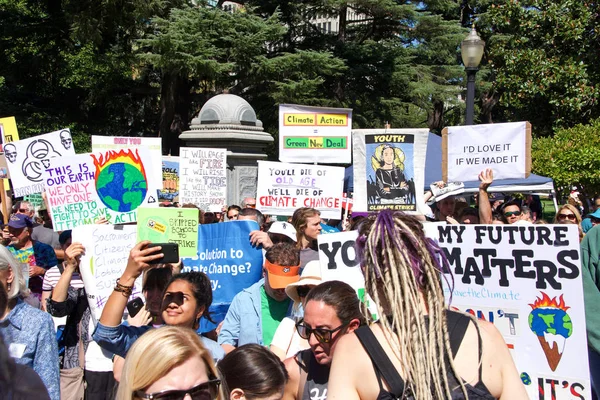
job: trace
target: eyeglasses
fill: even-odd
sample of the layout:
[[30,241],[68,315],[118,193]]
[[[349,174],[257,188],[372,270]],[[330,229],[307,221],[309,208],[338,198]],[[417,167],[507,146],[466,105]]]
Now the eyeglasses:
[[133,393],[135,397],[150,400],[156,399],[165,400],[182,400],[189,394],[192,400],[213,400],[217,397],[221,380],[219,379],[214,379],[186,390],[169,390],[148,394],[141,390],[136,391]]
[[300,298],[306,297],[311,288],[310,286],[299,286],[295,289],[297,289],[297,293]]
[[575,222],[576,218],[575,214],[564,214],[560,213],[562,214],[558,214],[557,219],[559,220],[563,220],[568,219]]
[[331,343],[333,334],[347,326],[349,324],[343,324],[336,328],[332,330],[323,328],[312,328],[303,323],[303,320],[300,320],[296,325],[297,331],[300,337],[306,340],[310,340],[311,333],[313,334],[318,342],[324,344]]
[[252,208],[256,208],[256,204],[247,204],[247,207]]
[[519,216],[521,215],[521,211],[514,211],[510,212],[505,212],[504,215],[506,217],[515,216]]

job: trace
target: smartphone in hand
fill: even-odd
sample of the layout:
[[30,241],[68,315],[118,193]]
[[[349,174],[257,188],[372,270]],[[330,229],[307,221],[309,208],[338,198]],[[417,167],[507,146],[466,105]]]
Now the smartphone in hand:
[[177,263],[180,261],[178,247],[178,243],[152,243],[147,245],[147,248],[152,247],[161,246],[161,252],[164,256],[163,257],[150,262],[149,264],[173,263]]
[[130,317],[135,317],[144,306],[143,300],[141,298],[137,297],[127,303],[127,307],[128,313]]

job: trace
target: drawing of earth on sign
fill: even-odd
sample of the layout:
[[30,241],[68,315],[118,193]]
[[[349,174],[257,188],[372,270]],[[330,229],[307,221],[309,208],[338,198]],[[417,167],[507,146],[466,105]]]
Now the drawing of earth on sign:
[[100,199],[105,206],[114,211],[123,212],[129,212],[135,210],[143,203],[147,193],[148,184],[145,170],[140,158],[137,150],[129,150],[111,151],[107,152],[98,156],[91,154],[96,168],[95,181],[96,189]]
[[556,301],[556,297],[551,298],[541,291],[542,297],[538,297],[534,303],[529,305],[533,308],[528,319],[530,328],[537,336],[550,368],[555,371],[562,357],[564,351],[566,339],[572,335],[573,329],[572,321],[567,311],[570,307],[565,305],[562,294]]

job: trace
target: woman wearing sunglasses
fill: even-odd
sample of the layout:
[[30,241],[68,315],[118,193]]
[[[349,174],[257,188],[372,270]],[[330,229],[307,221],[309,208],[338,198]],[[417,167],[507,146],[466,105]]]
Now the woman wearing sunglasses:
[[576,207],[570,204],[565,204],[559,208],[554,218],[553,223],[558,224],[577,224],[579,228],[579,235],[580,241],[582,240],[584,235],[581,225],[582,219],[580,214]]
[[163,327],[149,332],[136,341],[128,353],[126,358],[121,381],[117,394],[117,400],[151,399],[162,400],[221,400],[220,381],[210,353],[206,350],[197,334],[193,330],[179,327]]
[[360,302],[354,289],[347,284],[339,281],[330,281],[322,283],[311,290],[307,295],[305,302],[304,318],[295,325],[300,337],[308,341],[310,349],[301,351],[291,358],[286,359],[284,363],[289,374],[290,378],[284,392],[283,400],[313,400],[326,399],[330,367],[338,340],[343,336],[355,330],[366,322],[360,310]]
[[520,400],[528,397],[505,342],[493,324],[476,320],[469,315],[448,310],[442,288],[441,271],[449,267],[447,260],[440,258],[441,250],[433,241],[424,235],[422,224],[414,216],[382,210],[376,217],[369,217],[358,230],[357,249],[365,277],[365,288],[376,304],[380,320],[374,324],[360,328],[339,340],[331,369],[328,400],[389,399],[477,399],[490,400],[495,398]]

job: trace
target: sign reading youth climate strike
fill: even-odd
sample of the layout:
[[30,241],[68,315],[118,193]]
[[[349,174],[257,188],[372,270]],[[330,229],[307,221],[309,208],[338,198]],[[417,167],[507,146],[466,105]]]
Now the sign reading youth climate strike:
[[192,270],[206,273],[212,282],[213,300],[210,310],[213,319],[217,324],[223,320],[231,302],[236,294],[260,280],[262,276],[262,269],[263,257],[261,249],[252,246],[248,238],[251,231],[259,230],[258,224],[254,221],[233,221],[224,223],[200,225],[198,235],[198,257],[183,259],[184,272]]
[[324,160],[328,163],[343,164],[351,163],[351,143],[352,109],[312,107],[298,105],[282,104],[279,108],[279,160],[283,162],[297,162],[318,163]]
[[157,205],[156,196],[159,185],[153,174],[147,172],[151,162],[148,150],[144,148],[124,150],[114,150],[52,159],[48,168],[44,171],[43,182],[55,231],[71,229],[77,226],[93,224],[103,217],[113,224],[136,222],[136,209],[142,205],[149,206]]
[[20,197],[34,193],[40,193],[44,191],[44,172],[49,166],[53,159],[76,154],[75,153],[69,129],[62,130],[53,132],[26,139],[5,143],[3,147],[13,187],[15,197]]
[[258,161],[257,209],[266,214],[281,215],[292,215],[297,208],[304,207],[310,207],[319,210],[323,218],[329,218],[340,219],[341,213],[341,204],[343,193],[344,168],[314,165],[296,164],[262,161]]
[[513,123],[489,124],[451,127],[445,128],[442,133],[443,160],[442,171],[443,181],[477,181],[479,173],[484,169],[491,168],[494,173],[494,179],[520,179],[528,177],[531,170],[531,124],[527,122],[515,122]]
[[[449,262],[454,279],[454,289],[451,295],[451,306],[493,323],[504,337],[530,399],[591,399],[587,353],[587,341],[579,247],[579,233],[576,225],[449,225],[425,224],[428,235],[437,240]],[[450,300],[450,289],[445,283],[445,295]]]
[[366,129],[353,131],[354,192],[353,209],[357,211],[377,211],[385,209],[417,212],[417,204],[423,203],[424,171],[428,133],[428,129]]
[[[99,136],[92,136],[92,152],[100,152],[110,150],[133,149],[143,147],[147,148],[152,159],[153,160],[160,160],[162,156],[162,142],[160,137],[121,137]],[[160,163],[154,162],[146,168],[149,173],[154,175],[154,179],[161,184],[162,171]]]
[[180,177],[179,188],[179,201],[181,204],[192,203],[199,207],[201,210],[208,211],[215,208],[220,208],[226,205],[227,190],[226,161],[226,149],[210,148],[192,148],[182,147],[180,150],[180,160],[179,173]]

